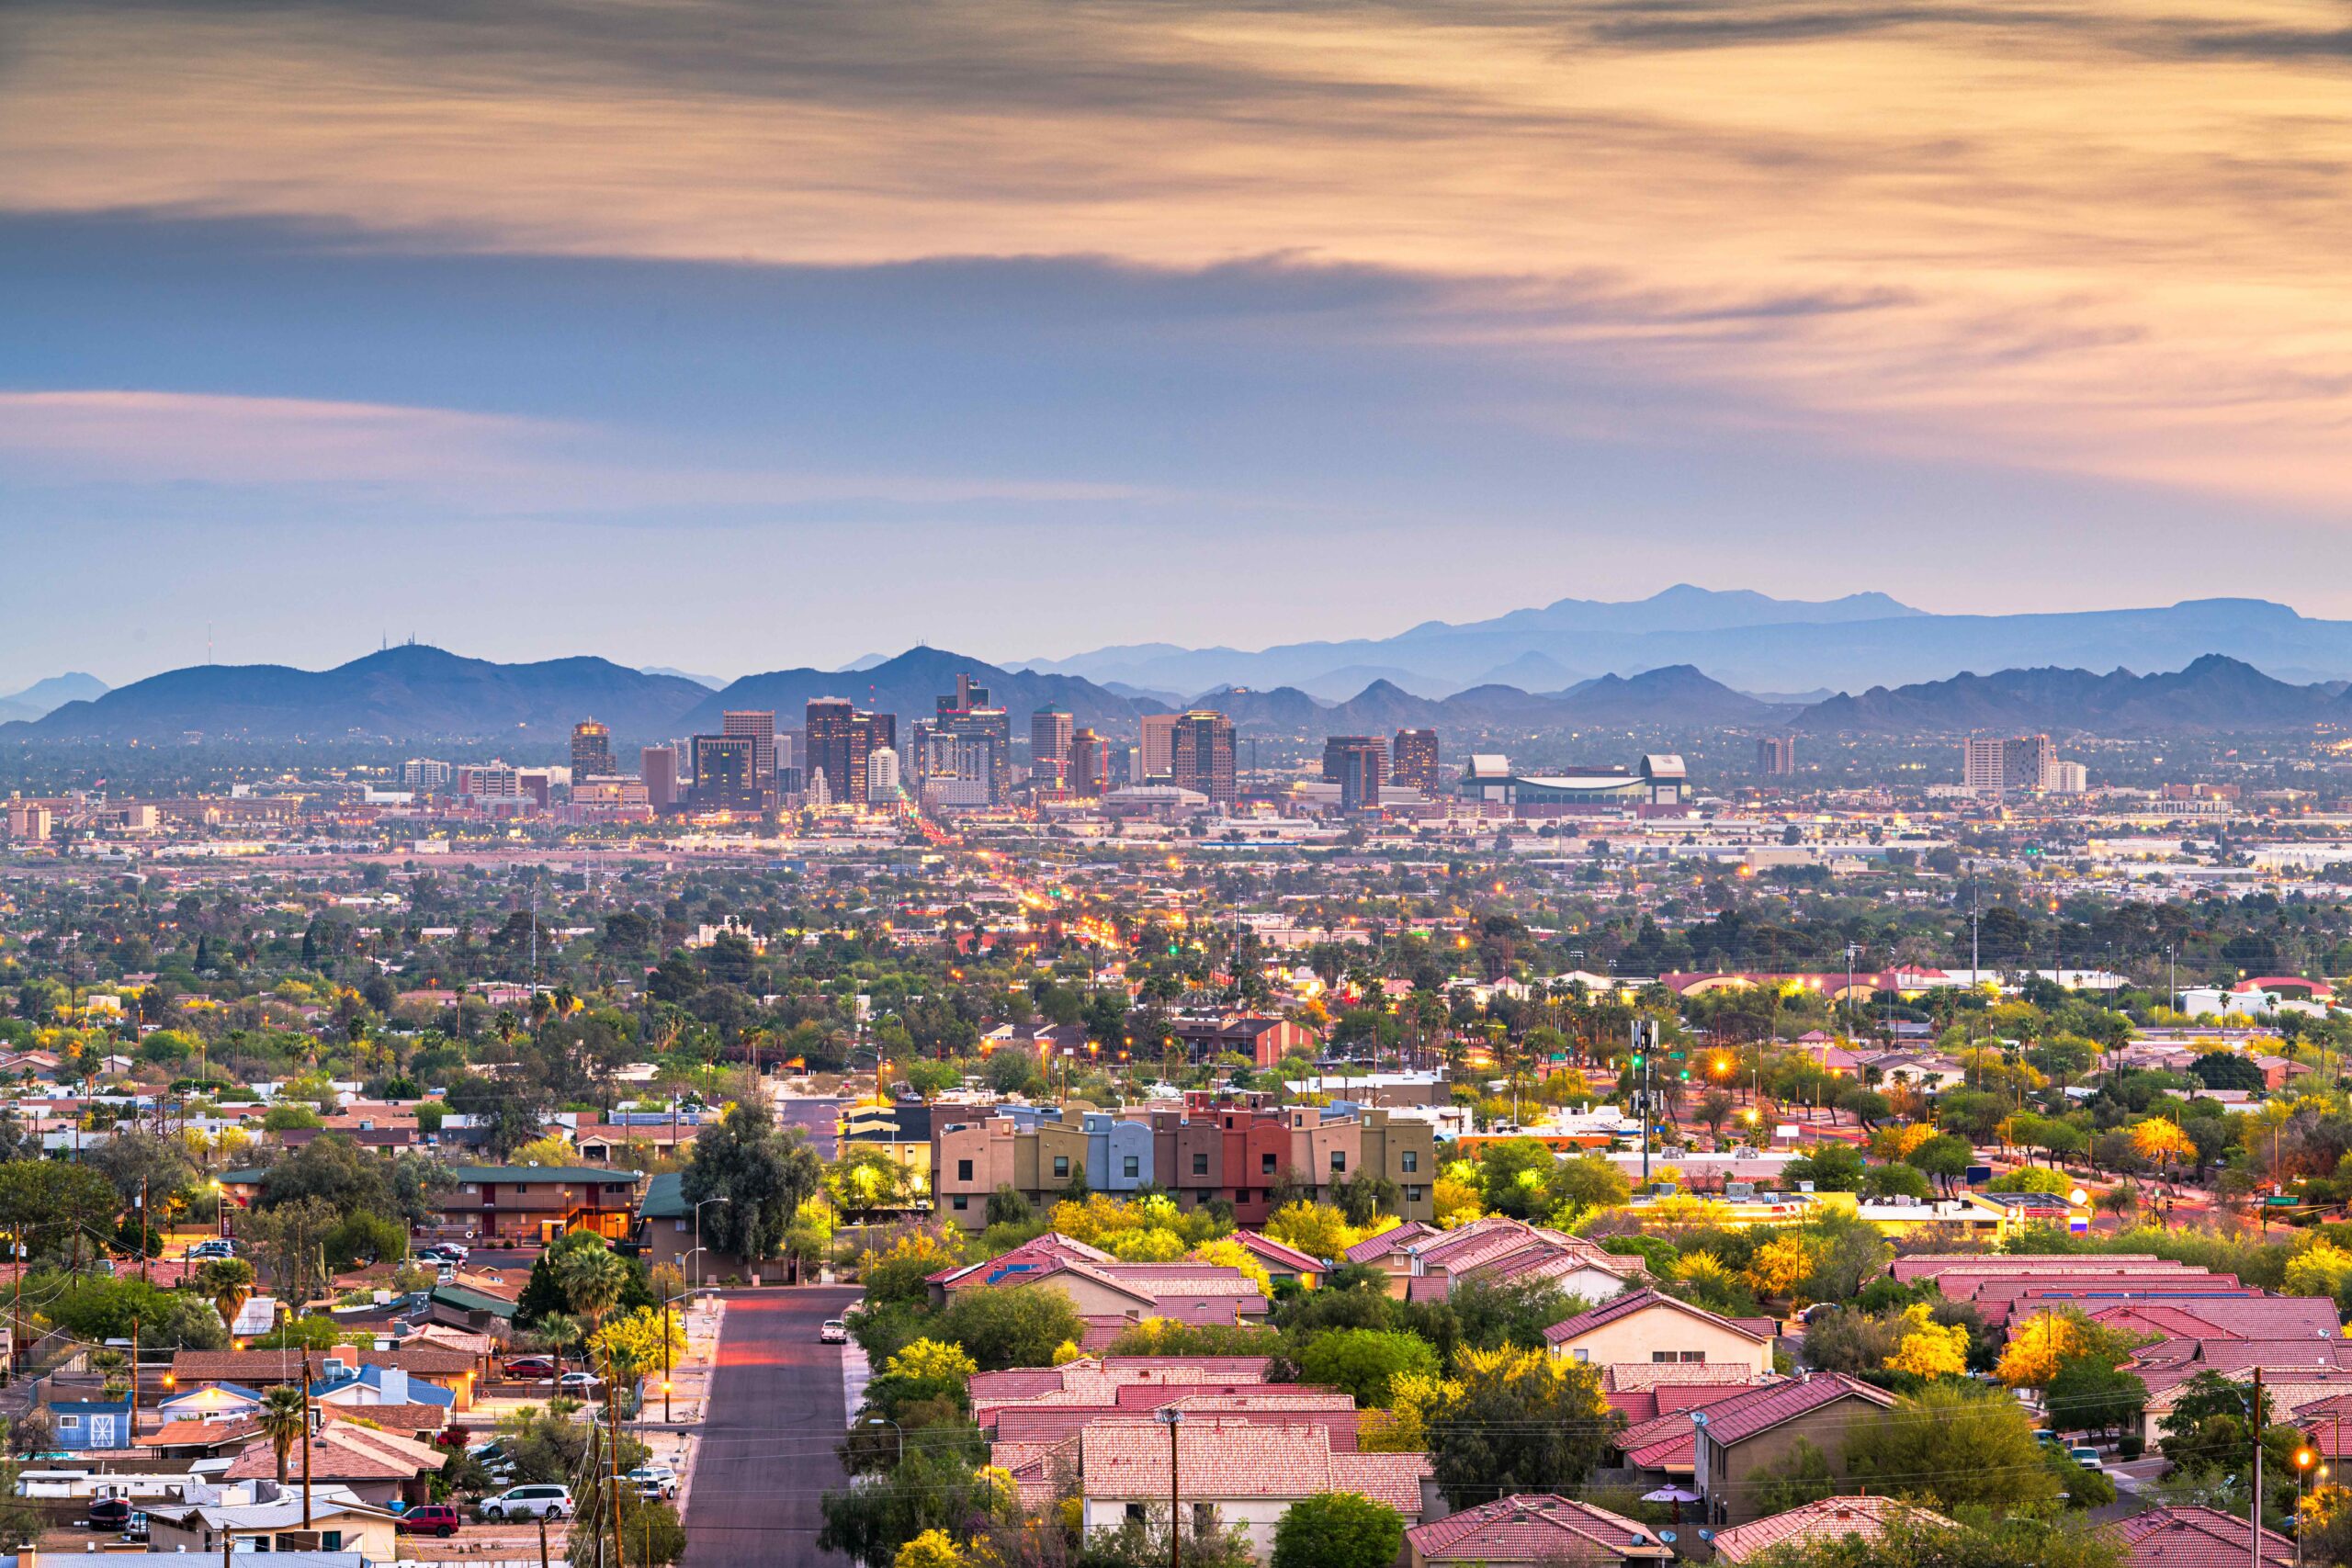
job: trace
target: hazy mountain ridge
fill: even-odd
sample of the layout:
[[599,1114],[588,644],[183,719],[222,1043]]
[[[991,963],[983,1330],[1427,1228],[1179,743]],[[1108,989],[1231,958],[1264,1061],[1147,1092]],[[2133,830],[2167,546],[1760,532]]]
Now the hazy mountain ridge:
[[2174,672],[2140,675],[2120,668],[2103,675],[2083,669],[2038,668],[2003,671],[1896,688],[1874,687],[1858,696],[1842,694],[1802,713],[1796,726],[1815,733],[1935,734],[1976,731],[2073,731],[2117,736],[2294,730],[2322,724],[2352,724],[2352,703],[2332,684],[2299,685],[2280,682],[2240,660],[2210,654]]
[[2251,599],[2199,599],[2159,608],[1960,616],[1918,611],[1880,593],[1815,603],[1783,601],[1745,592],[1717,592],[1685,585],[1629,604],[1567,600],[1472,624],[1426,623],[1390,637],[1283,645],[1256,651],[1222,648],[1187,649],[1162,643],[1105,649],[1039,663],[1035,667],[1150,688],[1203,691],[1224,686],[1309,688],[1332,670],[1377,669],[1401,685],[1510,683],[1539,690],[1549,682],[1518,680],[1521,665],[1624,675],[1686,662],[1738,689],[1756,691],[1846,690],[1930,682],[1988,667],[2177,670],[2215,652],[2298,681],[2352,678],[2352,622],[2311,619],[2284,605]]

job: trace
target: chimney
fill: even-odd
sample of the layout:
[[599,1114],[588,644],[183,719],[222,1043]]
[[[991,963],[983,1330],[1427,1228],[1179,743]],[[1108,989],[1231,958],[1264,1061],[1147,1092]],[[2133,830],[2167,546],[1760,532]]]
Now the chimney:
[[328,1348],[324,1358],[326,1361],[339,1363],[347,1371],[356,1372],[358,1366],[358,1352],[356,1347],[339,1344]]
[[380,1403],[386,1404],[403,1404],[411,1403],[409,1375],[404,1369],[394,1367],[384,1367],[379,1370]]

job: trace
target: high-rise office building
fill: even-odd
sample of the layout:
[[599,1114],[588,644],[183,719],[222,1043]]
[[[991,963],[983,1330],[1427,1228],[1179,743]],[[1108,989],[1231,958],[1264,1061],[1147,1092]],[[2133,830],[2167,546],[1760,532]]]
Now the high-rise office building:
[[1194,710],[1181,716],[1174,726],[1170,776],[1177,786],[1202,794],[1219,807],[1230,807],[1236,797],[1234,725],[1227,716],[1212,710]]
[[1431,728],[1398,729],[1394,736],[1389,762],[1389,782],[1396,786],[1418,789],[1425,797],[1435,798],[1440,793],[1438,732]]
[[805,717],[806,757],[804,764],[805,787],[813,791],[817,776],[823,775],[826,794],[831,802],[842,802],[851,775],[850,757],[853,743],[854,706],[846,698],[824,697],[808,702]]
[[1174,739],[1181,715],[1144,715],[1140,720],[1141,737],[1138,760],[1141,773],[1128,781],[1134,783],[1166,781],[1173,776]]
[[866,798],[869,804],[895,804],[903,798],[899,774],[899,758],[894,748],[883,747],[873,750],[866,759],[868,782]]
[[840,798],[848,801],[865,800],[870,783],[868,761],[875,750],[886,749],[898,750],[896,715],[860,711],[854,713],[850,728],[849,774],[847,784]]
[[441,789],[450,782],[453,773],[452,764],[441,760],[418,758],[407,760],[402,766],[401,778],[403,789],[418,793],[431,793]]
[[723,713],[722,734],[750,738],[753,742],[753,773],[763,801],[763,810],[775,808],[777,766],[775,716],[774,710],[741,710]]
[[2059,795],[2081,795],[2087,792],[2087,773],[2084,764],[2075,761],[2053,760],[2045,781],[2045,789],[2050,793]]
[[764,795],[756,775],[756,746],[752,735],[698,735],[691,738],[694,809],[703,812],[724,811],[740,815],[757,815],[765,810]]
[[1340,785],[1341,809],[1351,811],[1378,807],[1381,790],[1386,775],[1386,744],[1377,737],[1357,736],[1327,737],[1323,761],[1323,782]]
[[576,724],[571,731],[571,778],[576,783],[593,777],[615,776],[618,772],[611,747],[611,733],[608,727],[592,719]]
[[928,731],[984,743],[988,748],[989,805],[1001,805],[1007,798],[1010,787],[1011,736],[1008,711],[991,703],[989,689],[975,684],[967,672],[957,675],[956,692],[936,697],[934,716],[928,722]]
[[1791,734],[1761,737],[1757,741],[1756,772],[1769,777],[1792,777],[1796,770],[1796,738]]
[[643,747],[640,752],[640,776],[646,786],[649,804],[658,812],[673,809],[681,801],[677,750],[673,745]]
[[485,765],[460,765],[455,772],[455,794],[479,799],[515,798],[523,794],[520,772],[514,768],[497,761]]
[[1065,788],[1073,795],[1089,798],[1102,795],[1110,785],[1111,754],[1107,742],[1091,728],[1080,728],[1071,732],[1064,773]]
[[1977,794],[1996,796],[2010,794],[2030,793],[2044,789],[2055,759],[2054,747],[2046,734],[2007,738],[1969,738],[1963,744],[1963,782],[1966,788]]
[[1040,789],[1069,789],[1069,766],[1070,750],[1075,731],[1072,715],[1066,709],[1047,708],[1034,711],[1031,725],[1031,775],[1034,787]]

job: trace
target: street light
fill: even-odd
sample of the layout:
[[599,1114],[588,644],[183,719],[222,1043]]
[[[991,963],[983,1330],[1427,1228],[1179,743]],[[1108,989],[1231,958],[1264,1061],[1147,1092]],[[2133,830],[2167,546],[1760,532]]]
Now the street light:
[[704,1266],[700,1256],[702,1248],[699,1239],[700,1213],[702,1208],[715,1202],[728,1202],[731,1201],[728,1195],[721,1194],[697,1201],[693,1207],[693,1233],[695,1258],[695,1286],[697,1290],[702,1289]]

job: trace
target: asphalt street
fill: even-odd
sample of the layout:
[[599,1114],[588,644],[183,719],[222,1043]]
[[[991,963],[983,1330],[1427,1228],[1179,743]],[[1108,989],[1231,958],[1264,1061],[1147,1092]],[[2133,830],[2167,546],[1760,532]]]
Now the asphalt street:
[[835,1450],[846,1428],[840,1347],[818,1342],[820,1325],[843,1313],[861,1294],[854,1286],[730,1292],[684,1521],[687,1536],[684,1568],[773,1568],[779,1564],[841,1564],[847,1560],[815,1549],[822,1493],[844,1483]]

